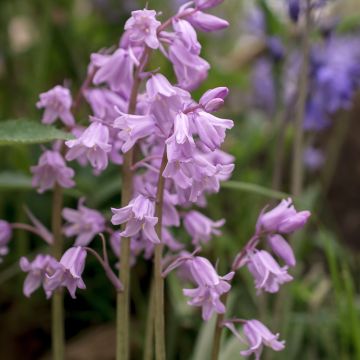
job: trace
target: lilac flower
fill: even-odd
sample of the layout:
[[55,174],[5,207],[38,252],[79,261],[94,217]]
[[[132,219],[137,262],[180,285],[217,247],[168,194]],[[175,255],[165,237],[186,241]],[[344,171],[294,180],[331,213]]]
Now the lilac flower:
[[47,275],[47,281],[46,288],[47,296],[50,297],[54,291],[60,287],[66,287],[68,290],[72,298],[76,298],[75,293],[77,288],[84,289],[86,288],[81,276],[84,270],[87,253],[85,249],[79,246],[77,247],[73,247],[67,250],[64,254],[60,260],[59,267],[54,273],[53,275]]
[[120,96],[114,92],[110,90],[104,88],[100,89],[95,88],[93,89],[88,89],[84,92],[84,96],[90,105],[93,112],[95,116],[107,122],[111,123],[118,116],[118,112],[115,109],[115,107],[124,112],[127,108],[127,102]]
[[78,210],[68,208],[64,208],[62,212],[62,216],[68,223],[64,226],[63,230],[64,234],[68,237],[77,236],[74,246],[87,246],[97,234],[102,233],[105,229],[105,219],[100,212],[86,207],[84,205],[84,199],[80,199],[78,206]]
[[249,270],[253,276],[255,281],[255,286],[259,294],[262,289],[269,293],[273,293],[278,292],[281,285],[292,280],[294,278],[287,273],[287,266],[281,268],[275,260],[267,251],[264,250],[256,251],[249,252],[247,265]]
[[146,83],[146,88],[147,94],[151,100],[160,95],[165,97],[169,97],[176,96],[177,92],[175,88],[170,83],[163,74],[156,74],[152,76],[151,76],[147,82]]
[[221,231],[218,228],[224,225],[226,219],[222,219],[217,221],[213,221],[209,218],[197,211],[192,210],[187,213],[184,218],[184,225],[186,230],[192,237],[192,243],[195,245],[200,245],[201,242],[207,243],[211,240],[212,234],[217,236],[221,235]]
[[283,350],[285,346],[285,342],[278,340],[280,334],[275,334],[271,333],[269,329],[263,324],[259,321],[254,319],[246,321],[246,322],[243,328],[244,334],[249,344],[250,348],[247,350],[241,351],[241,355],[246,356],[253,354],[255,354],[255,359],[259,360],[263,349],[263,345],[270,347],[275,351],[279,351]]
[[179,19],[174,19],[172,24],[175,31],[176,37],[181,40],[181,41],[189,52],[196,55],[199,55],[201,50],[201,46],[197,39],[197,35],[195,30],[189,22],[185,20]]
[[288,266],[292,267],[296,265],[296,262],[295,257],[293,251],[291,247],[288,243],[281,235],[276,234],[274,235],[270,235],[266,238],[273,252],[283,260]]
[[75,184],[72,179],[74,175],[74,170],[67,166],[61,154],[57,151],[46,150],[39,159],[38,165],[31,167],[31,172],[33,173],[32,186],[38,188],[38,192],[42,193],[47,190],[54,188],[55,184],[59,184],[62,188],[72,188]]
[[227,96],[229,91],[227,87],[218,87],[209,90],[205,92],[202,96],[199,101],[199,104],[203,107],[206,112],[211,112],[216,111],[223,105],[224,101],[224,100]]
[[209,320],[214,312],[219,313],[225,313],[225,307],[219,297],[230,290],[231,286],[228,282],[232,280],[235,272],[231,272],[222,277],[218,275],[215,269],[207,259],[202,257],[194,257],[187,261],[186,264],[194,281],[198,286],[196,289],[184,289],[183,291],[184,295],[193,298],[187,303],[192,306],[202,307],[202,316],[205,321]]
[[146,137],[153,134],[156,130],[155,120],[151,114],[145,115],[134,115],[126,114],[122,113],[121,116],[116,118],[114,122],[114,128],[122,130],[118,134],[118,136],[123,142],[121,149],[124,153],[128,152],[135,144],[139,139]]
[[158,222],[158,218],[154,216],[155,208],[154,201],[147,198],[142,195],[138,195],[137,197],[130,201],[129,205],[119,209],[112,208],[113,215],[111,221],[115,225],[126,223],[125,229],[120,235],[124,237],[131,237],[137,234],[142,230],[145,238],[154,243],[159,243],[160,241],[155,231],[155,226]]
[[257,223],[257,227],[258,231],[274,232],[279,233],[290,233],[300,229],[305,225],[307,221],[311,214],[309,211],[303,211],[297,212],[292,203],[292,201],[289,197],[289,199],[280,201],[280,204],[270,211],[260,215]]
[[225,20],[213,15],[205,13],[201,11],[197,11],[185,18],[197,29],[205,32],[209,32],[222,30],[228,27],[229,23]]
[[59,267],[59,264],[53,256],[40,254],[30,263],[27,258],[23,257],[20,260],[20,266],[21,270],[28,273],[24,283],[23,289],[24,295],[28,297],[38,288],[43,284],[44,291],[47,292],[47,275],[53,275]]
[[66,159],[70,161],[85,155],[90,162],[92,166],[96,169],[100,171],[104,170],[108,164],[108,158],[107,153],[111,152],[111,146],[109,143],[109,129],[104,125],[99,122],[95,121],[75,140],[69,140],[64,143],[70,148],[66,155]]
[[[253,354],[255,355],[255,360],[259,360],[263,350],[263,347],[266,346],[271,348],[276,351],[282,351],[285,347],[285,341],[278,341],[279,334],[274,334],[263,324],[257,320],[253,319],[245,321],[244,319],[243,333],[246,338],[249,348],[240,352],[241,356],[249,356]],[[230,320],[224,322],[224,326],[226,326],[241,342],[245,342],[242,337],[235,328],[234,324]]]
[[0,219],[0,263],[2,262],[2,258],[1,257],[7,255],[9,250],[8,248],[8,244],[11,239],[12,235],[12,230],[11,226],[7,221],[1,220]]
[[181,41],[175,40],[173,44],[169,48],[169,58],[173,65],[176,76],[180,87],[187,90],[193,90],[199,86],[201,82],[205,80],[207,76],[208,71],[210,67],[207,61],[201,58],[196,54],[191,53]]
[[125,24],[125,30],[128,32],[130,41],[137,45],[141,45],[145,44],[149,47],[156,50],[159,46],[159,41],[157,37],[157,28],[162,24],[156,20],[156,11],[144,9],[142,10],[132,11],[131,16]]
[[166,141],[167,147],[167,155],[169,162],[177,159],[187,159],[191,157],[193,148],[194,148],[195,144],[194,140],[190,132],[190,126],[188,117],[184,113],[180,112],[176,116],[174,122],[174,131],[173,135],[169,137]]
[[197,111],[193,118],[194,124],[196,128],[198,134],[202,143],[212,151],[220,147],[225,138],[225,133],[226,129],[231,129],[234,125],[232,120],[219,118],[211,114],[201,110]]
[[97,85],[104,83],[108,84],[111,90],[120,93],[120,95],[127,99],[130,95],[130,90],[133,80],[133,74],[134,62],[127,50],[120,48],[110,55],[96,54],[91,54],[91,63],[98,69],[93,79],[93,83]]
[[72,100],[71,95],[69,89],[58,85],[48,91],[40,94],[40,101],[36,103],[37,108],[45,108],[45,111],[43,115],[42,122],[45,124],[51,124],[58,118],[66,125],[70,127],[74,125],[75,121],[71,111]]

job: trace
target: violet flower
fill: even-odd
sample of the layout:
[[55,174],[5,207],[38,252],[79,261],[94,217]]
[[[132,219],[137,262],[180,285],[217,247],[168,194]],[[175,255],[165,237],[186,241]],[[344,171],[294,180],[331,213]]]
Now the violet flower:
[[58,151],[47,150],[40,156],[39,160],[38,165],[31,167],[31,172],[33,173],[32,186],[38,188],[38,192],[42,193],[47,190],[54,188],[55,184],[57,184],[64,188],[72,188],[75,184],[72,178],[73,178],[75,173],[73,169],[67,166],[62,156]]
[[267,238],[268,243],[270,246],[273,252],[279,257],[290,267],[294,267],[296,264],[294,253],[291,247],[288,243],[281,235],[277,234],[272,234],[274,235],[269,235]]
[[48,255],[38,254],[35,259],[31,262],[25,257],[20,258],[20,266],[21,270],[28,273],[23,286],[23,291],[25,296],[30,297],[33,292],[43,284],[44,291],[48,296],[47,289],[47,276],[52,276],[55,272],[60,267],[58,262],[52,256]]
[[267,232],[284,233],[291,233],[302,228],[306,223],[311,214],[310,211],[303,211],[297,212],[293,205],[292,201],[290,198],[286,200],[283,200],[273,209],[268,212],[262,213],[259,217],[257,224],[257,228],[259,232],[263,231]]
[[[240,352],[241,356],[249,356],[253,354],[255,355],[255,360],[259,360],[263,350],[264,345],[265,346],[269,347],[275,351],[282,351],[285,347],[285,341],[278,341],[279,334],[273,334],[264,324],[257,320],[253,319],[251,320],[244,321],[245,323],[243,327],[243,333],[249,346],[249,348]],[[225,321],[224,324],[241,342],[245,342],[242,337],[235,328],[235,327],[231,321]]]
[[290,281],[294,278],[287,273],[287,266],[281,267],[271,255],[271,254],[264,250],[255,250],[248,253],[247,265],[249,270],[254,277],[255,285],[258,295],[263,290],[270,293],[274,293],[279,291],[280,285]]
[[158,222],[158,218],[154,217],[155,209],[154,201],[147,198],[142,195],[138,195],[137,197],[130,201],[128,205],[119,209],[111,208],[113,215],[111,221],[113,225],[126,224],[125,230],[121,232],[120,236],[127,237],[132,237],[142,231],[146,239],[154,243],[159,243],[160,241],[155,230],[155,226]]
[[66,126],[72,127],[75,123],[74,117],[71,112],[72,100],[70,90],[62,86],[58,85],[46,92],[40,94],[40,100],[36,103],[37,108],[45,108],[45,111],[43,115],[42,122],[45,124],[52,124],[58,117]]
[[64,208],[62,212],[62,216],[67,222],[63,228],[63,233],[68,237],[77,236],[75,241],[74,246],[87,246],[97,234],[102,233],[105,229],[105,219],[100,212],[93,209],[88,208],[84,206],[84,199],[80,199],[78,205],[78,209],[76,210],[69,208]]
[[213,15],[205,13],[201,11],[197,11],[186,17],[186,21],[187,20],[197,29],[205,32],[209,32],[222,30],[228,27],[229,23],[225,20]]
[[3,256],[7,255],[9,251],[8,247],[8,243],[10,242],[12,235],[12,229],[10,223],[4,220],[0,220],[0,264],[2,261],[2,256]]
[[59,265],[60,265],[52,275],[46,275],[47,279],[46,286],[46,291],[48,298],[51,297],[52,293],[57,289],[61,287],[66,287],[68,290],[72,298],[76,298],[75,292],[77,288],[84,289],[86,288],[81,276],[84,270],[87,253],[85,249],[79,246],[77,247],[73,247],[67,250],[64,254],[60,260]]
[[156,11],[144,9],[144,10],[131,11],[131,17],[126,21],[125,25],[125,29],[128,33],[129,39],[134,45],[141,45],[145,44],[149,47],[156,50],[159,46],[159,41],[157,37],[157,28],[162,24],[156,20]]
[[214,312],[221,314],[225,313],[225,306],[221,301],[220,296],[230,290],[231,286],[228,282],[234,277],[234,272],[230,272],[224,276],[219,276],[214,268],[206,258],[196,256],[186,261],[185,265],[187,266],[194,281],[199,286],[194,289],[183,289],[184,295],[192,298],[188,302],[189,305],[197,307],[202,307],[202,316],[205,321],[209,320]]
[[109,142],[109,129],[104,125],[96,121],[91,123],[89,127],[76,139],[66,141],[65,143],[69,150],[66,155],[66,159],[70,161],[85,155],[95,169],[101,171],[107,167],[108,163],[108,154],[111,150],[111,146]]
[[192,237],[192,243],[195,245],[200,245],[201,242],[208,243],[211,239],[212,235],[220,236],[221,232],[218,228],[224,225],[226,219],[222,219],[217,221],[213,221],[209,218],[197,211],[192,210],[187,213],[184,218],[184,225],[186,230]]

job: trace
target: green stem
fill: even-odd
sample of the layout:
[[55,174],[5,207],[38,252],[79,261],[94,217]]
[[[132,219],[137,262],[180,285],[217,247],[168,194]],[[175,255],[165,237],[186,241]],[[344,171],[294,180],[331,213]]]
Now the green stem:
[[150,290],[150,295],[149,299],[147,315],[146,326],[144,353],[143,360],[152,360],[153,358],[153,351],[154,329],[154,295],[155,297],[154,290],[154,280],[152,280]]
[[293,147],[293,161],[291,185],[291,192],[294,196],[298,196],[301,194],[303,185],[303,141],[304,136],[303,125],[305,113],[308,87],[309,65],[310,41],[309,37],[310,35],[310,17],[311,13],[310,4],[310,0],[306,1],[305,23],[302,48],[302,63],[299,78],[299,82],[298,99],[296,109],[294,142]]
[[[130,306],[130,238],[121,238],[121,249],[120,262],[119,277],[123,287],[123,291],[117,294],[116,341],[116,360],[129,360],[129,338],[130,328],[129,324]],[[125,152],[122,168],[122,185],[121,206],[124,207],[130,202],[133,190],[133,171],[132,169],[134,154],[133,148],[126,153]],[[131,91],[128,109],[128,114],[135,114],[136,112],[137,98],[141,81],[140,75],[147,63],[149,58],[150,52],[150,48],[145,48],[140,60],[140,63],[134,74],[134,79]]]
[[165,360],[166,356],[165,347],[165,333],[164,298],[164,280],[162,274],[162,253],[163,249],[162,238],[162,227],[163,205],[163,200],[165,180],[163,176],[163,172],[167,163],[166,147],[165,147],[160,169],[156,198],[156,204],[155,215],[158,219],[158,223],[156,225],[156,232],[160,240],[160,243],[155,245],[154,266],[154,287],[155,285],[154,294],[155,306],[154,310],[155,317],[154,321],[155,339],[155,352],[157,360]]
[[[222,332],[223,328],[222,324],[225,316],[225,314],[218,314],[217,317],[214,334],[213,339],[212,351],[211,356],[211,360],[218,360],[219,356],[221,341]],[[225,307],[227,303],[228,293],[225,293],[221,298],[221,300]]]
[[[65,356],[64,315],[63,294],[62,290],[58,290],[53,294],[52,301],[52,351],[54,360],[63,360]],[[54,240],[52,248],[53,255],[58,261],[61,257],[63,248],[63,243],[61,230],[62,224],[61,214],[63,201],[63,195],[62,188],[56,184],[53,191],[52,214],[52,229]]]

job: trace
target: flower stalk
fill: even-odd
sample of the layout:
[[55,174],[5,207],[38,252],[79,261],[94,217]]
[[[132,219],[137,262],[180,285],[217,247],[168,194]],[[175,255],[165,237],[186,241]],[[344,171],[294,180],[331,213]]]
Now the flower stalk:
[[302,47],[302,61],[299,78],[298,100],[297,102],[295,119],[293,151],[293,162],[291,182],[291,192],[294,196],[298,196],[301,194],[303,185],[303,151],[304,133],[303,126],[306,107],[308,88],[309,65],[310,45],[310,38],[309,40],[310,33],[311,9],[310,0],[306,0],[305,22]]
[[162,227],[163,203],[165,180],[163,173],[167,163],[167,158],[166,149],[165,147],[160,169],[156,198],[155,216],[159,219],[156,225],[156,232],[160,240],[160,243],[155,245],[154,264],[154,289],[155,311],[154,324],[155,346],[155,354],[157,360],[165,360],[166,356],[165,343],[165,330],[164,307],[164,279],[162,275],[162,260],[163,244],[161,243],[162,239]]
[[[63,360],[65,357],[64,313],[63,294],[63,290],[57,290],[52,297],[52,352],[54,360]],[[53,256],[58,260],[61,258],[63,247],[63,242],[61,229],[62,225],[62,220],[61,215],[63,200],[63,192],[61,186],[55,185],[53,193],[52,212],[52,230],[54,241],[52,247]]]

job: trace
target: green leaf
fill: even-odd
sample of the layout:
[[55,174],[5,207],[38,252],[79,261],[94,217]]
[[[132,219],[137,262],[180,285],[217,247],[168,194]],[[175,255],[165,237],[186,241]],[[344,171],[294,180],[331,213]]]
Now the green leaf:
[[0,190],[27,190],[32,188],[31,183],[31,177],[27,175],[22,173],[6,171],[7,172],[4,172],[0,173]]
[[46,125],[36,122],[23,119],[18,119],[14,120],[8,120],[0,122],[0,145],[32,144],[37,144],[49,142],[56,140],[68,140],[74,138],[71,134],[58,129],[52,126]]
[[274,190],[255,184],[245,182],[237,181],[228,181],[221,184],[222,188],[226,188],[231,189],[254,193],[260,195],[272,198],[281,199],[286,198],[290,196],[289,194]]

